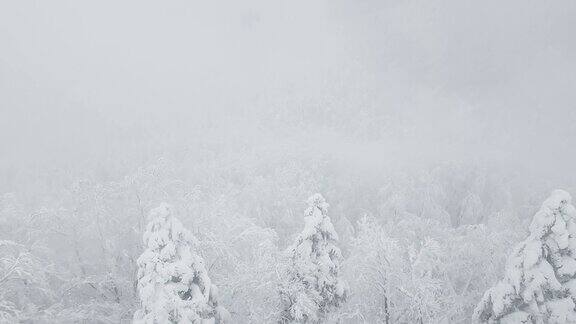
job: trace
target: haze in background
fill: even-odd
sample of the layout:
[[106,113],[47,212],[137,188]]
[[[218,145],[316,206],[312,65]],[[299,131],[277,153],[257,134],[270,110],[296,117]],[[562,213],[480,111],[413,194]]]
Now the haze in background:
[[576,40],[576,2],[572,1],[399,1],[120,1],[20,1],[0,2],[0,180],[0,192],[14,189],[20,175],[51,170],[96,170],[96,177],[112,177],[161,156],[193,152],[199,147],[227,150],[265,146],[303,147],[341,158],[345,164],[363,167],[388,163],[451,161],[485,159],[518,165],[551,177],[572,177],[576,160]]

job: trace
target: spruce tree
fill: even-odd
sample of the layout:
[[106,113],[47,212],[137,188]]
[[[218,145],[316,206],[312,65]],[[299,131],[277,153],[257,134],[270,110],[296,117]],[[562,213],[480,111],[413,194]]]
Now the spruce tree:
[[576,226],[574,218],[576,213],[569,194],[561,190],[556,190],[543,204],[540,210],[535,215],[529,229],[530,233],[527,239],[517,245],[509,258],[504,277],[498,284],[486,292],[476,309],[474,314],[476,321],[491,323],[576,323],[575,303],[576,293]]
[[335,245],[338,238],[330,219],[327,214],[328,205],[321,194],[315,194],[308,199],[309,206],[305,212],[305,224],[303,232],[299,235],[292,246],[287,249],[288,263],[284,280],[280,288],[280,293],[283,304],[282,322],[314,323],[320,321],[333,309],[340,306],[346,299],[348,286],[339,276],[340,265],[342,261],[342,256],[339,248]]
[[172,207],[166,204],[162,204],[150,212],[149,221],[143,236],[146,251],[138,258],[138,291],[142,306],[134,315],[134,321],[138,323],[223,323],[228,316],[227,311],[222,307],[218,305],[216,286],[212,284],[205,267],[203,258],[193,251],[194,238],[175,216]]

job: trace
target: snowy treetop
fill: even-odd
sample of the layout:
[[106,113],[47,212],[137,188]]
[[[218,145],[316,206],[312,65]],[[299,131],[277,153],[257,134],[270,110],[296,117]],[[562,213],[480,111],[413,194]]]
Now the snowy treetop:
[[308,198],[308,203],[309,205],[305,212],[305,226],[301,236],[302,239],[307,239],[315,235],[320,234],[325,238],[331,240],[338,240],[338,236],[330,219],[327,215],[329,205],[321,194],[317,193]]
[[323,196],[319,193],[317,193],[309,197],[307,201],[309,205],[309,209],[315,207],[321,210],[323,214],[326,214],[328,209],[329,205],[325,200]]
[[[145,232],[143,236],[144,243],[148,248],[153,250],[162,249],[175,242],[188,243],[193,243],[194,239],[192,235],[182,224],[178,219],[174,217],[174,212],[172,207],[169,204],[163,203],[159,206],[151,210],[148,217],[149,221]],[[162,255],[167,256],[164,252]]]
[[[576,217],[576,211],[573,205],[571,205],[571,197],[569,193],[563,190],[555,190],[543,203],[541,209],[536,213],[530,226],[530,233],[536,237],[541,238],[549,234],[551,229],[555,234],[561,234],[560,231],[565,232],[566,224],[562,224],[565,222]],[[568,238],[564,238],[562,241],[566,240]],[[568,234],[564,233],[564,237]],[[561,216],[559,218],[555,216]]]
[[562,190],[555,190],[544,202],[540,210],[536,213],[530,226],[530,234],[528,238],[516,246],[509,259],[504,277],[497,285],[487,291],[475,312],[476,318],[482,321],[491,323],[495,321],[503,323],[532,322],[563,323],[576,321],[575,303],[576,297],[576,226],[574,222],[576,213],[569,194]]

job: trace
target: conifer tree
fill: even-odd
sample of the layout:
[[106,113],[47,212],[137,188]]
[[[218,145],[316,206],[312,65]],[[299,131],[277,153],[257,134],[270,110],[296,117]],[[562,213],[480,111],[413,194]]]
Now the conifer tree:
[[348,289],[347,285],[339,276],[340,265],[342,261],[342,256],[339,248],[335,245],[338,238],[330,219],[327,214],[328,205],[320,194],[315,194],[308,199],[309,206],[305,212],[305,226],[303,231],[297,238],[292,246],[287,249],[288,265],[285,279],[280,288],[280,293],[284,308],[282,316],[282,322],[314,323],[323,319],[333,309],[340,306],[346,299]]
[[175,216],[172,207],[166,204],[162,204],[150,212],[148,225],[143,236],[146,250],[138,259],[138,291],[142,306],[134,315],[134,321],[138,323],[224,323],[228,315],[227,311],[218,304],[217,289],[212,283],[206,270],[202,257],[193,251],[194,239],[192,235]]
[[527,239],[517,245],[509,258],[504,277],[498,284],[486,292],[476,309],[474,314],[476,321],[491,323],[576,323],[575,303],[576,293],[576,226],[574,218],[576,213],[569,194],[561,190],[556,190],[543,204],[540,210],[535,215],[529,229],[530,233]]

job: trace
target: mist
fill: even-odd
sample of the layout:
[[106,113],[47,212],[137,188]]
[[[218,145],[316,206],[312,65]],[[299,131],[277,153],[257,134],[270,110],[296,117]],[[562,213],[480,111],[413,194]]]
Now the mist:
[[[0,2],[0,194],[6,207],[0,215],[0,240],[11,240],[8,229],[20,228],[11,220],[43,211],[49,224],[69,219],[88,229],[95,214],[126,224],[142,217],[164,200],[177,210],[184,225],[194,232],[206,230],[216,237],[234,232],[223,232],[221,221],[250,222],[275,233],[274,249],[285,250],[303,225],[302,215],[307,197],[320,191],[330,205],[337,231],[347,222],[355,234],[342,240],[344,257],[352,255],[366,214],[385,228],[399,226],[394,220],[400,209],[389,210],[388,201],[396,194],[413,201],[401,210],[422,218],[429,205],[414,207],[426,199],[434,200],[449,220],[441,237],[457,237],[469,192],[477,196],[483,207],[469,224],[487,226],[489,235],[511,230],[505,241],[514,245],[526,235],[533,215],[552,190],[560,188],[576,194],[576,39],[576,1],[426,1],[422,0],[246,1],[48,1],[24,0]],[[100,225],[104,256],[135,270],[145,224],[139,224],[130,235],[111,234],[115,225]],[[79,266],[73,255],[84,252],[98,258],[97,238],[57,257],[43,250],[38,257],[57,267],[71,268],[66,281],[115,272],[101,264]],[[229,285],[225,257],[212,255],[203,238],[202,255],[216,266],[210,270],[221,283],[234,322],[275,322],[269,318],[240,315]],[[449,322],[466,322],[483,291],[500,279],[510,247],[502,243],[489,258],[495,265],[492,273]],[[3,300],[12,302],[22,317],[33,322],[71,320],[64,312],[55,317],[37,313],[58,304],[59,309],[71,309],[62,296],[35,302],[36,316],[25,303],[0,294],[0,316]],[[132,193],[108,199],[102,192],[96,206],[74,198],[84,183],[97,192],[124,184],[137,187],[139,207],[135,208]],[[126,292],[104,317],[74,317],[96,322],[114,322],[131,319],[139,298]],[[23,230],[53,251],[60,249],[49,231],[32,231],[28,222]],[[415,194],[433,183],[442,189],[443,194]],[[367,323],[376,321],[370,310],[357,308]],[[222,249],[244,249],[225,240]],[[423,322],[440,322],[447,319],[431,316]],[[399,233],[389,235],[400,242],[408,237]],[[491,223],[490,219],[506,219],[506,225]],[[155,180],[137,178],[150,172]],[[398,315],[397,322],[416,320]],[[343,315],[338,320],[360,321]],[[118,261],[128,254],[130,261]]]

